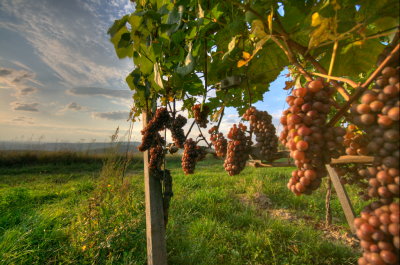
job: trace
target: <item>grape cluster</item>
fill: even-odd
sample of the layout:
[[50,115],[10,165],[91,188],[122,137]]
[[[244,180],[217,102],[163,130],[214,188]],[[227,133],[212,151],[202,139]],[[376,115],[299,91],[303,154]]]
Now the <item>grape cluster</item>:
[[361,241],[361,246],[363,249],[363,256],[359,258],[358,263],[360,265],[365,265],[370,264],[375,265],[398,264],[399,260],[400,241],[399,234],[400,225],[399,224],[400,216],[399,203],[392,203],[389,205],[382,205],[378,203],[372,203],[366,210],[361,213],[361,217],[355,219],[354,223],[357,230],[356,234]]
[[183,170],[186,175],[189,174],[193,174],[195,169],[196,162],[204,158],[205,154],[204,150],[201,147],[197,146],[196,142],[191,138],[190,138],[185,141],[184,147],[184,151],[182,157],[182,161],[181,165]]
[[371,140],[367,147],[369,152],[376,157],[375,165],[382,165],[387,168],[399,168],[399,160],[400,156],[399,143],[399,109],[400,105],[399,96],[400,87],[399,80],[399,69],[387,65],[382,71],[380,76],[376,79],[376,83],[372,90],[368,90],[362,95],[360,104],[354,104],[351,109],[354,116],[354,121],[356,125],[362,128],[371,136]]
[[187,119],[181,115],[179,115],[169,123],[169,128],[171,132],[171,135],[175,145],[179,148],[183,148],[183,147],[185,140],[185,134],[183,128],[183,126],[187,123]]
[[167,124],[169,123],[170,119],[169,113],[168,112],[166,108],[158,108],[154,116],[148,123],[146,127],[141,131],[142,137],[142,141],[141,145],[138,146],[138,150],[142,152],[148,150],[152,146],[157,143],[158,136],[158,132],[163,129],[164,129]]
[[368,170],[369,185],[368,190],[368,196],[372,198],[379,198],[381,203],[387,204],[392,203],[393,199],[398,198],[400,194],[399,189],[400,182],[399,169],[397,168],[387,168],[383,166],[378,166],[374,167],[369,167]]
[[333,92],[332,88],[328,87],[322,80],[318,79],[305,84],[307,86],[294,89],[292,95],[288,96],[286,100],[289,105],[288,109],[284,111],[280,121],[284,127],[279,139],[290,151],[291,157],[295,160],[295,164],[298,169],[292,172],[292,176],[288,184],[288,188],[297,195],[303,194],[309,194],[320,186],[321,178],[325,177],[327,173],[325,168],[325,164],[329,163],[332,158],[337,158],[344,152],[343,143],[344,129],[339,127],[326,127],[327,115],[330,110],[332,103],[329,98]]
[[256,139],[256,144],[255,146],[259,148],[261,157],[266,160],[270,160],[275,153],[276,155],[278,144],[278,139],[276,135],[276,131],[275,127],[272,123],[272,116],[267,113],[269,112],[264,111],[260,111],[253,107],[248,108],[243,116],[244,120],[250,121],[250,131],[254,132]]
[[226,156],[227,148],[228,143],[227,140],[222,133],[218,132],[218,128],[217,126],[213,126],[209,131],[210,137],[211,142],[214,147],[217,157],[221,157],[221,158]]
[[152,146],[150,149],[150,155],[149,168],[154,169],[160,169],[163,159],[163,148],[161,144],[157,144],[159,145]]
[[228,139],[230,139],[228,143],[226,157],[224,163],[224,167],[231,177],[232,176],[240,173],[244,168],[250,152],[251,142],[250,136],[246,136],[246,131],[247,127],[242,124],[237,125],[235,123],[228,133]]
[[207,105],[203,104],[197,104],[192,107],[193,114],[194,112],[194,117],[196,122],[200,127],[205,128],[207,127],[208,120],[207,118],[210,111],[209,107]]
[[347,155],[367,155],[369,154],[367,146],[369,141],[367,137],[362,131],[358,130],[356,126],[352,124],[350,124],[347,128],[343,143],[346,148],[346,151],[345,151]]

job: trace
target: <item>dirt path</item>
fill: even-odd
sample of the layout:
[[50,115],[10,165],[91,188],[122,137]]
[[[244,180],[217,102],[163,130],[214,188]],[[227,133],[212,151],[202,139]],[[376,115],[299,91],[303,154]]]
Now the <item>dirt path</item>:
[[352,248],[357,249],[359,248],[359,241],[356,237],[349,232],[343,232],[343,227],[334,225],[330,225],[328,226],[324,223],[306,215],[300,216],[293,211],[286,209],[280,209],[274,208],[272,201],[262,192],[256,192],[250,196],[247,194],[239,194],[238,198],[243,205],[255,207],[260,214],[266,214],[276,219],[290,221],[290,223],[299,223],[305,221],[315,228],[323,233],[324,238],[331,241],[337,241]]

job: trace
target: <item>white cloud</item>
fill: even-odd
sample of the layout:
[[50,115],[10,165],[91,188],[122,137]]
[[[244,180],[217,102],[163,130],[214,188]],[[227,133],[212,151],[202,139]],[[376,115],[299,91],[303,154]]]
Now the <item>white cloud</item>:
[[20,116],[13,118],[11,121],[15,123],[19,123],[24,125],[29,124],[31,125],[34,124],[34,119],[30,117]]
[[88,96],[101,96],[114,98],[130,99],[132,96],[132,92],[128,90],[114,90],[105,88],[97,87],[75,87],[68,90],[67,89],[67,94],[73,95]]
[[36,76],[33,72],[25,70],[20,70],[9,68],[0,67],[0,85],[6,88],[10,88],[15,90],[16,92],[15,96],[20,97],[18,96],[23,96],[28,95],[34,93],[39,89],[31,85],[43,85],[38,81],[36,80]]
[[13,110],[18,111],[22,111],[37,112],[39,111],[37,107],[39,106],[39,103],[33,102],[35,103],[25,103],[17,102],[13,102],[9,105],[11,105]]
[[129,117],[129,112],[123,111],[115,111],[111,112],[98,112],[92,113],[92,117],[101,119],[112,120],[127,120]]
[[68,104],[65,108],[66,109],[71,110],[78,111],[83,109],[83,107],[75,102],[72,102]]
[[124,10],[127,1],[119,1],[112,3],[102,2],[96,9],[93,2],[91,12],[87,12],[78,1],[68,1],[64,3],[57,1],[19,1],[7,0],[0,4],[1,9],[17,18],[14,22],[0,20],[0,27],[15,31],[22,35],[32,46],[43,62],[48,65],[61,80],[72,86],[92,86],[96,84],[104,85],[114,81],[124,86],[124,79],[131,69],[132,63],[117,60],[112,45],[108,40],[107,28],[111,25],[111,21],[104,21],[104,15],[99,10],[107,10],[110,5],[116,4],[115,10]]

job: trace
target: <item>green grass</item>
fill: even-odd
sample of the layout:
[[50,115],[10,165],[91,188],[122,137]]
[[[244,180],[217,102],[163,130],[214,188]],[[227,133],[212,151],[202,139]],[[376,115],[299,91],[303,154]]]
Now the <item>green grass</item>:
[[[143,181],[143,166],[140,160],[134,161],[123,180],[119,166],[114,166],[112,158],[103,167],[98,163],[82,163],[66,165],[38,164],[22,167],[0,167],[0,264],[146,264],[146,253]],[[252,205],[245,205],[239,198],[243,196],[249,197],[258,192],[264,193],[271,201],[273,208],[288,210],[298,217],[307,216],[316,222],[324,219],[325,212],[324,208],[325,190],[322,186],[314,195],[297,197],[285,188],[292,168],[247,168],[238,176],[228,176],[223,169],[221,160],[208,159],[199,163],[193,175],[184,175],[180,167],[179,156],[168,159],[167,167],[172,169],[174,196],[171,201],[167,234],[167,244],[169,264],[335,264],[355,264],[359,252],[345,245],[324,239],[322,232],[315,229],[304,219],[300,218],[296,222],[278,219]],[[332,207],[335,223],[345,232],[348,228],[337,198],[333,196]],[[349,193],[357,212],[364,205],[357,200],[356,190],[350,189]]]

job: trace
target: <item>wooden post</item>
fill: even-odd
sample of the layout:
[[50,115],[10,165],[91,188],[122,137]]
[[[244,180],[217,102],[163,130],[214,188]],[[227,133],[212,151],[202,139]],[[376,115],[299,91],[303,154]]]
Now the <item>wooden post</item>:
[[356,232],[354,224],[355,214],[351,203],[344,186],[343,185],[340,181],[340,180],[336,172],[330,165],[326,165],[327,170],[331,180],[333,184],[340,202],[346,217],[348,223],[352,232],[354,233]]
[[[167,261],[164,220],[162,196],[162,191],[161,182],[153,176],[151,175],[149,167],[149,151],[143,152],[144,166],[145,197],[146,219],[147,256],[148,265],[166,265]],[[143,128],[147,126],[148,116],[146,112],[142,112]]]

